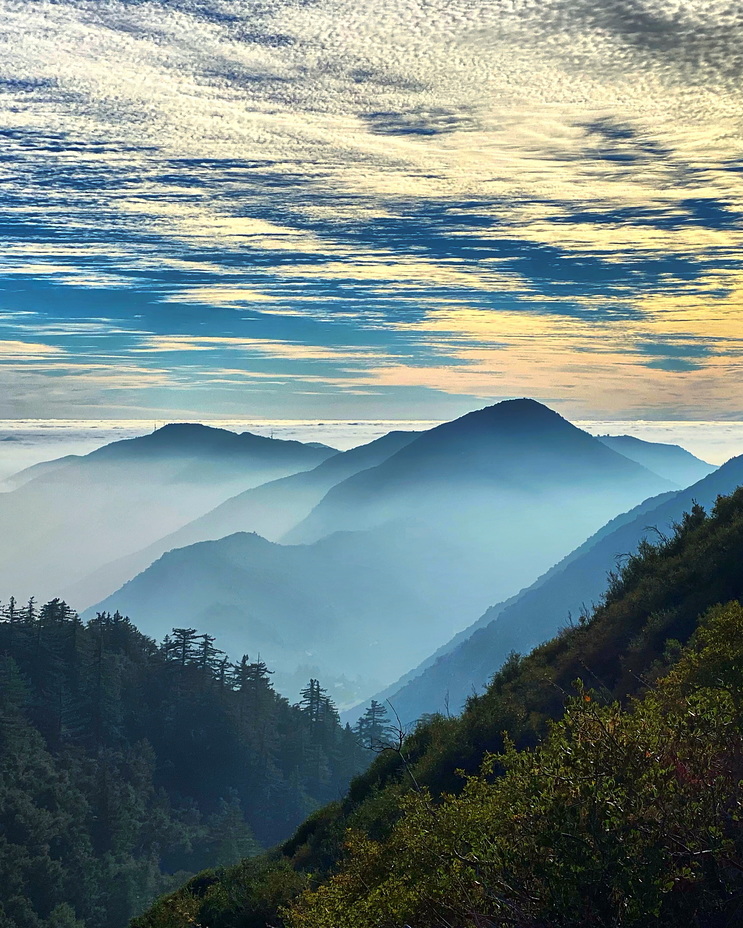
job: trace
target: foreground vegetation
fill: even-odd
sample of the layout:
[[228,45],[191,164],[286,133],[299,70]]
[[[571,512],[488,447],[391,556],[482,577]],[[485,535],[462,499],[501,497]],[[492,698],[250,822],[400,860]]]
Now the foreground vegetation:
[[340,726],[335,708],[316,680],[310,683],[300,704],[293,707],[273,690],[267,665],[247,657],[234,666],[219,652],[210,636],[179,628],[161,646],[140,633],[124,616],[102,613],[85,626],[63,602],[55,600],[38,609],[33,602],[20,609],[11,599],[0,617],[0,928],[120,928],[155,898],[205,867],[232,864],[287,836],[310,811],[338,796],[369,759],[351,731]]
[[670,926],[734,926],[743,921],[743,796],[743,489],[719,501],[710,517],[696,506],[671,537],[644,543],[611,578],[604,602],[526,658],[512,656],[483,695],[473,698],[460,718],[431,717],[400,745],[381,754],[369,770],[354,781],[345,799],[316,812],[279,851],[231,868],[207,872],[158,902],[134,928],[264,928],[268,925],[290,928],[428,928]]

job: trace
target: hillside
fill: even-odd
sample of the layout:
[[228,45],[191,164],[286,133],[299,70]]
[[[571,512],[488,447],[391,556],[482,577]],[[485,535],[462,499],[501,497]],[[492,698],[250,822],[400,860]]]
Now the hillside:
[[122,615],[100,614],[85,626],[60,599],[37,609],[32,602],[20,609],[12,599],[0,613],[0,925],[16,928],[121,928],[158,894],[206,866],[232,863],[286,837],[311,810],[335,797],[369,760],[350,732],[341,728],[333,704],[321,688],[309,686],[299,705],[290,705],[272,686],[270,669],[258,658],[227,662],[211,637],[187,628],[172,629],[161,646],[142,634]]
[[[383,701],[389,699],[402,719],[408,723],[429,712],[460,711],[468,697],[486,687],[494,668],[501,665],[511,651],[526,652],[551,636],[600,599],[609,573],[626,554],[634,550],[645,540],[671,533],[674,525],[696,504],[710,509],[719,495],[730,494],[743,484],[743,455],[733,459],[692,486],[675,494],[648,501],[603,529],[510,602],[492,607],[468,630],[440,650],[436,659],[407,674],[401,685],[393,685],[374,697]],[[352,721],[362,710],[347,714]]]
[[152,564],[167,551],[208,540],[216,540],[238,532],[252,532],[274,541],[304,518],[332,486],[351,475],[379,463],[413,439],[415,433],[393,431],[367,444],[331,456],[312,469],[276,479],[245,491],[220,503],[216,508],[153,543],[146,548],[104,566],[65,591],[66,598],[85,608],[103,599]]
[[337,452],[328,449],[192,424],[171,424],[143,437],[114,442],[84,456],[34,470],[34,477],[16,489],[0,495],[0,519],[14,530],[0,537],[0,598],[14,593],[24,599],[33,594],[46,598],[63,591],[101,565],[143,547],[207,511],[235,493],[272,479],[311,468]]
[[[638,926],[687,924],[695,927],[738,924],[743,862],[740,786],[743,613],[743,488],[718,501],[711,516],[695,506],[669,538],[644,543],[611,580],[603,601],[591,614],[524,658],[509,658],[484,694],[470,700],[461,718],[434,717],[417,728],[398,749],[384,751],[368,771],[353,782],[346,797],[309,819],[290,842],[265,859],[200,877],[135,921],[134,928],[180,928],[195,922],[229,928],[272,925],[293,928],[389,928],[407,923],[421,928],[491,926]],[[489,762],[486,755],[506,749],[506,757]],[[550,733],[550,720],[562,719],[562,723]]]

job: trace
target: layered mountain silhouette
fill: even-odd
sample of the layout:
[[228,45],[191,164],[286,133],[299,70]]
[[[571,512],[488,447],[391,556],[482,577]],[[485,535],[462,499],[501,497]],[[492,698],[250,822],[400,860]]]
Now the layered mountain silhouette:
[[[406,724],[430,712],[458,712],[472,693],[481,691],[512,651],[525,653],[557,633],[560,629],[579,619],[581,613],[599,601],[605,589],[607,573],[615,569],[623,556],[635,550],[644,537],[656,540],[659,534],[668,534],[697,503],[710,511],[718,496],[730,494],[743,483],[743,456],[738,456],[687,489],[653,498],[612,521],[529,587],[511,599],[487,610],[480,619],[399,681],[376,695],[377,700],[389,700]],[[352,719],[360,713],[357,709],[347,715]]]
[[0,486],[0,491],[4,492],[9,490],[16,489],[34,479],[48,474],[81,459],[80,455],[70,454],[59,458],[48,461],[41,461],[11,475],[3,480]]
[[644,441],[635,437],[626,435],[613,436],[604,435],[598,437],[603,444],[675,483],[680,487],[685,487],[697,482],[715,470],[714,466],[700,459],[685,449],[677,445]]
[[369,443],[344,452],[338,452],[312,469],[270,481],[227,499],[214,509],[155,542],[144,549],[105,565],[75,585],[64,590],[66,598],[84,608],[110,594],[125,582],[139,573],[168,551],[202,541],[219,539],[238,532],[254,532],[269,540],[277,540],[309,513],[331,487],[355,473],[376,465],[403,447],[417,435],[413,432],[393,431]]
[[[509,510],[522,510],[524,500],[538,498],[546,505],[555,504],[567,513],[576,502],[572,517],[583,523],[582,499],[599,492],[605,500],[593,529],[604,523],[607,510],[613,514],[647,496],[671,488],[673,484],[610,448],[537,401],[522,399],[508,401],[477,411],[426,432],[377,467],[358,474],[335,486],[304,521],[282,539],[290,543],[308,543],[334,531],[366,529],[402,518],[425,519],[449,531],[471,533],[484,527],[488,534]],[[586,537],[581,526],[577,534]]]
[[0,538],[0,598],[55,595],[106,562],[139,549],[197,517],[240,490],[310,468],[338,452],[332,449],[267,438],[247,433],[240,434],[196,424],[170,424],[144,437],[115,442],[86,455],[35,469],[32,478],[13,491],[0,495],[0,516],[6,529]]
[[[674,488],[673,484],[617,452],[535,401],[515,400],[489,407],[418,435],[384,460],[337,483],[299,524],[284,535],[280,546],[247,534],[191,545],[166,554],[97,607],[136,614],[143,631],[158,635],[174,613],[182,622],[209,629],[234,653],[258,650],[272,666],[289,674],[305,664],[316,668],[326,681],[334,675],[390,681],[447,640],[489,605],[516,593],[611,518],[649,496]],[[264,487],[248,496],[248,509],[261,497],[274,491]],[[232,524],[226,512],[216,517],[218,530]],[[272,531],[279,525],[269,511]]]

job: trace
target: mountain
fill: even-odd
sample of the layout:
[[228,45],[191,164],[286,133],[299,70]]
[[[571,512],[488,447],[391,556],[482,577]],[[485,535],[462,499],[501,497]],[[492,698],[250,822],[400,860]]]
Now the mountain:
[[344,452],[335,453],[312,469],[270,481],[227,499],[214,509],[141,550],[99,568],[95,573],[63,591],[66,598],[84,608],[108,596],[125,582],[145,569],[169,550],[208,540],[215,540],[239,532],[254,532],[270,540],[276,540],[306,516],[334,484],[361,470],[374,466],[401,448],[415,437],[416,433],[393,431],[369,443]]
[[192,424],[170,424],[144,437],[114,442],[80,458],[40,470],[36,476],[13,491],[0,495],[0,517],[7,528],[0,538],[0,596],[39,594],[45,598],[74,583],[101,565],[143,547],[207,511],[242,489],[313,467],[336,452],[326,448],[312,448],[295,441],[284,441]]
[[43,461],[28,467],[6,478],[0,485],[0,490],[5,491],[15,489],[32,480],[43,475],[49,475],[51,472],[81,459],[80,455],[71,454],[49,461]]
[[309,543],[334,531],[367,529],[392,520],[413,518],[444,528],[447,534],[480,531],[492,536],[493,523],[503,522],[503,513],[523,513],[525,501],[539,498],[541,506],[557,506],[581,524],[576,533],[584,537],[583,525],[592,522],[597,529],[606,519],[596,522],[581,501],[593,496],[601,511],[615,514],[646,497],[673,488],[673,484],[609,448],[550,409],[532,400],[524,399],[497,403],[425,432],[387,460],[336,485],[306,519],[283,537],[286,543]]
[[[375,697],[379,700],[389,700],[404,722],[410,722],[427,713],[446,710],[459,711],[469,696],[486,686],[495,668],[499,667],[512,651],[526,652],[574,621],[601,598],[609,572],[617,569],[617,563],[645,539],[652,540],[672,533],[674,527],[695,504],[711,510],[717,498],[731,493],[743,484],[743,456],[737,456],[689,488],[651,500],[609,524],[531,586],[510,601],[490,608],[476,623],[439,651],[436,661],[429,660]],[[362,711],[360,707],[347,715],[353,720]]]
[[237,533],[219,540],[203,542],[168,552],[115,593],[82,614],[90,619],[99,611],[116,611],[136,616],[148,633],[160,638],[172,624],[173,614],[187,625],[206,628],[218,636],[229,655],[240,655],[248,646],[276,668],[276,685],[291,697],[310,674],[323,678],[337,702],[347,707],[409,667],[411,653],[423,657],[429,640],[445,640],[452,631],[452,616],[461,605],[471,613],[475,603],[465,590],[452,588],[445,580],[450,553],[445,547],[433,556],[424,544],[426,533],[411,526],[354,533],[336,533],[311,545],[286,546],[272,543],[255,534]]
[[686,487],[696,482],[713,471],[715,467],[697,457],[678,445],[650,442],[626,435],[614,436],[596,436],[606,446],[682,487]]
[[305,520],[284,539],[308,538],[310,543],[278,545],[244,534],[189,546],[166,554],[95,608],[134,613],[147,631],[160,635],[174,609],[189,622],[219,634],[233,654],[244,648],[242,640],[254,642],[279,673],[293,674],[302,666],[316,667],[327,681],[340,676],[358,680],[361,693],[374,692],[365,686],[388,683],[444,643],[493,602],[514,594],[616,514],[670,484],[614,451],[532,400],[498,404],[418,435],[385,460],[333,486]]
[[743,860],[741,731],[743,727],[743,491],[719,500],[709,517],[695,509],[672,534],[634,550],[587,618],[521,659],[510,658],[494,675],[486,692],[469,700],[461,717],[431,716],[400,742],[393,734],[369,770],[355,779],[345,797],[310,817],[281,849],[231,868],[206,872],[154,905],[132,928],[185,928],[192,923],[232,927],[269,924],[281,928],[355,928],[362,925],[471,926],[605,926],[673,928],[740,925]]

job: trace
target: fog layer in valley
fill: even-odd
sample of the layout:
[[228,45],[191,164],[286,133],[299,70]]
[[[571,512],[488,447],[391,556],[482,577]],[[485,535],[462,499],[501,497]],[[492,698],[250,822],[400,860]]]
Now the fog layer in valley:
[[35,466],[32,479],[0,497],[0,519],[13,530],[4,532],[0,541],[0,597],[6,601],[11,594],[23,600],[32,595],[42,599],[60,595],[100,565],[137,550],[205,512],[236,492],[278,477],[311,468],[336,452],[332,449],[185,424],[166,426],[147,436],[116,442],[84,456]]
[[178,621],[213,633],[231,654],[258,653],[276,669],[276,683],[291,695],[304,674],[318,674],[344,706],[391,682],[436,650],[489,606],[520,591],[610,519],[651,495],[678,488],[678,484],[608,447],[538,403],[522,400],[492,406],[417,435],[396,435],[326,461],[313,471],[245,492],[143,552],[105,568],[79,586],[82,599],[129,571],[130,581],[90,609],[131,613],[147,633],[162,637]]

